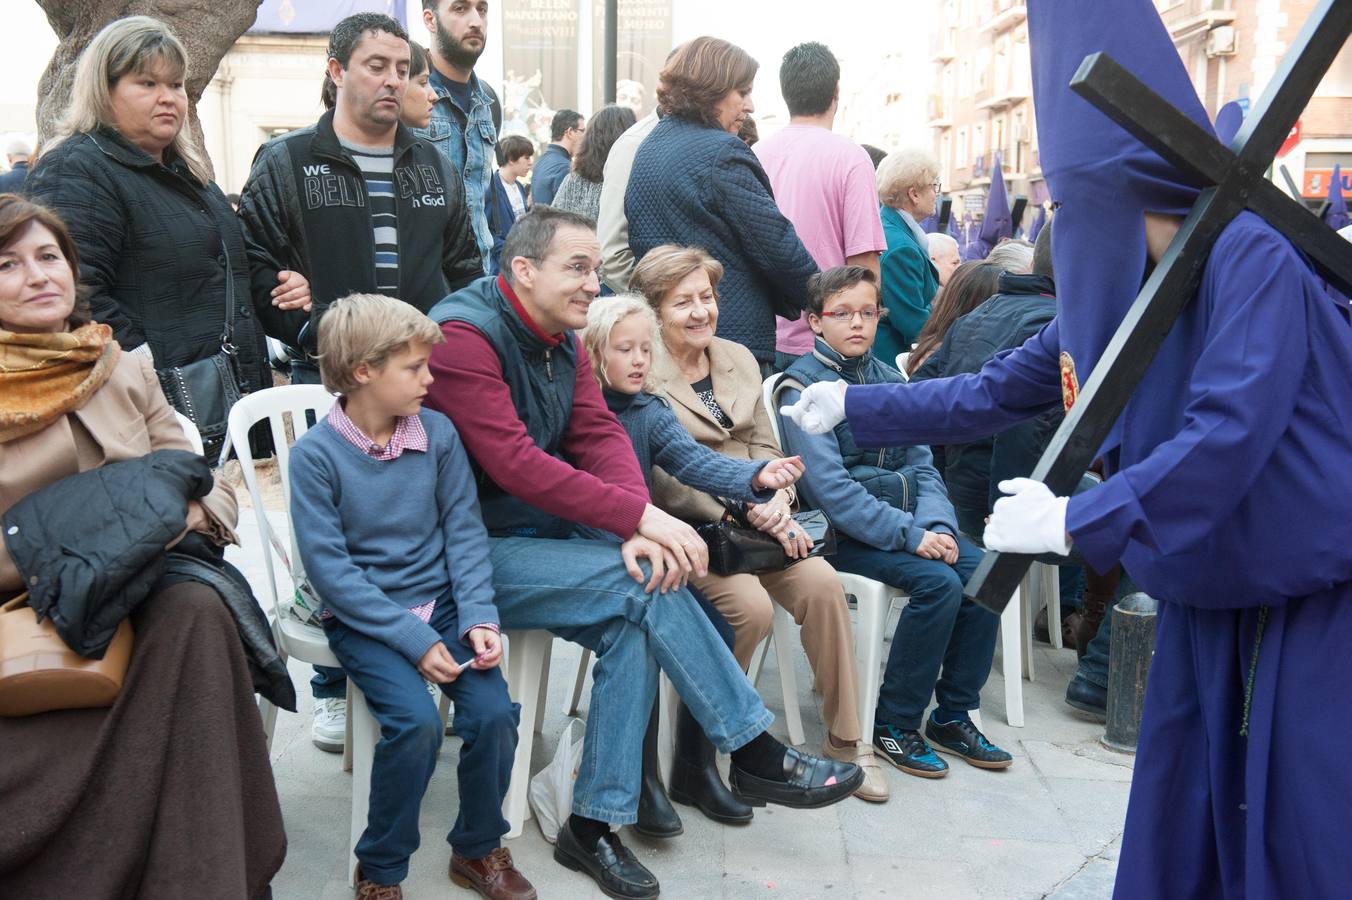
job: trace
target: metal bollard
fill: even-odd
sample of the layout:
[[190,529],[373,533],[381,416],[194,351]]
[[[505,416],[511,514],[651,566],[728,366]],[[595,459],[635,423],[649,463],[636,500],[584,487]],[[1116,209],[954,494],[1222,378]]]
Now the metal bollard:
[[1134,753],[1137,745],[1147,682],[1155,645],[1155,624],[1158,605],[1156,600],[1145,593],[1137,592],[1124,597],[1112,609],[1110,656],[1108,679],[1106,727],[1102,741],[1104,745],[1119,752]]

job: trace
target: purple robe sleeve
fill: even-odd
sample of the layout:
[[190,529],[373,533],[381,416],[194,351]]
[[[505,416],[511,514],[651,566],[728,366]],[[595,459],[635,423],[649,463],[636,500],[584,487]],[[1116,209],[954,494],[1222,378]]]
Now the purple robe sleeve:
[[1128,465],[1099,486],[1069,499],[1066,524],[1077,548],[1094,568],[1103,572],[1120,559],[1131,540],[1162,556],[1184,553],[1206,540],[1256,487],[1255,482],[1289,425],[1306,369],[1310,337],[1306,310],[1290,286],[1300,284],[1299,262],[1276,234],[1248,243],[1244,257],[1229,257],[1209,296],[1200,296],[1193,302],[1208,303],[1205,339],[1191,375],[1181,429],[1142,459]]
[[995,355],[979,372],[907,384],[853,385],[847,390],[845,404],[848,421],[858,445],[865,447],[905,446],[967,442],[992,435],[1047,410],[1061,399],[1058,324],[1054,319],[1021,346]]

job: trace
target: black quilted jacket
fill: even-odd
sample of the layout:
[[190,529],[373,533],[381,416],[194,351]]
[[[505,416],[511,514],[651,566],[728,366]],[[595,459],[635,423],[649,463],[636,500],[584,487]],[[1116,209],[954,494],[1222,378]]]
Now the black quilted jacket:
[[91,303],[94,319],[112,326],[116,340],[127,350],[148,342],[157,368],[182,365],[213,356],[219,349],[226,311],[226,251],[229,255],[235,298],[235,344],[239,349],[240,373],[249,391],[271,385],[262,331],[250,301],[250,275],[240,223],[215,183],[199,184],[180,160],[162,165],[109,128],[74,136],[43,155],[24,184],[29,197],[54,209],[66,223],[80,252],[80,282],[92,289]]
[[725,267],[718,289],[719,303],[718,336],[746,346],[761,363],[775,361],[776,314],[796,320],[806,306],[806,280],[819,269],[774,200],[768,177],[751,149],[734,135],[669,115],[660,121],[638,149],[625,193],[625,210],[629,225],[629,240],[636,262],[656,246],[673,243],[704,248]]

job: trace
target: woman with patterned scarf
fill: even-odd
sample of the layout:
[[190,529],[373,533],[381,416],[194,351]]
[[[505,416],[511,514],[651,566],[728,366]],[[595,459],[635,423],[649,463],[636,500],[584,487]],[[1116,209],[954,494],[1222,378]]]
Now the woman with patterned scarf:
[[[246,660],[230,613],[210,588],[195,581],[155,588],[130,616],[135,641],[122,690],[111,708],[60,710],[0,720],[0,880],[7,896],[65,896],[91,898],[135,896],[251,897],[263,894],[285,855],[282,821]],[[77,297],[78,252],[63,222],[50,210],[11,194],[0,195],[0,517],[25,497],[66,477],[162,449],[192,449],[163,395],[149,359],[123,352],[107,324],[90,322],[87,302]],[[230,486],[218,478],[209,494],[188,504],[187,527],[219,546],[234,540],[237,506]],[[0,604],[19,595],[25,579],[4,543],[0,543]],[[79,537],[72,534],[70,552],[79,553]]]

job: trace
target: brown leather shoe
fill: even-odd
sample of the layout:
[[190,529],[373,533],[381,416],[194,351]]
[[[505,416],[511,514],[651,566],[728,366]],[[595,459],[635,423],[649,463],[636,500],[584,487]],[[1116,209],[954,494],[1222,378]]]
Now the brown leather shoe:
[[364,878],[359,864],[356,869],[355,880],[355,900],[402,900],[402,890],[400,885],[383,885]]
[[458,886],[472,890],[491,900],[536,900],[537,892],[528,880],[515,868],[510,851],[506,848],[499,847],[486,856],[476,859],[470,859],[453,852],[449,869],[450,879]]

